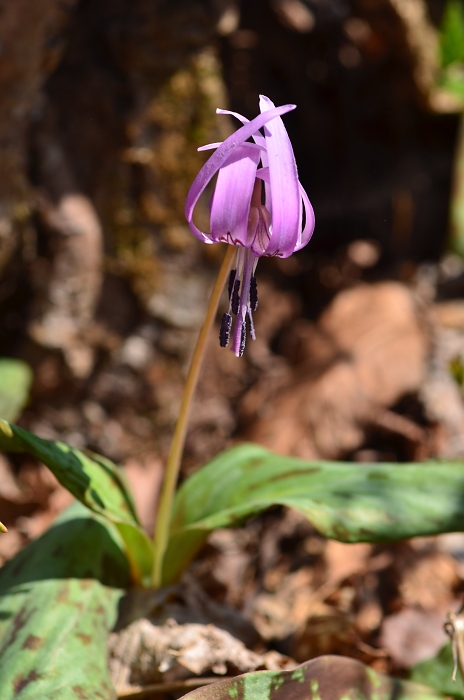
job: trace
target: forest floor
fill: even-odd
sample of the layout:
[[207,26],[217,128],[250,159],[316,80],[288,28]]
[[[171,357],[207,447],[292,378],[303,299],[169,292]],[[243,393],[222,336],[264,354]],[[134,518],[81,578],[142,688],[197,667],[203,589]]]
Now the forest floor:
[[[415,267],[406,282],[369,276],[376,246],[360,242],[350,245],[336,262],[318,261],[311,273],[328,301],[304,319],[299,295],[272,280],[271,272],[304,280],[307,270],[275,261],[263,267],[256,325],[258,341],[249,343],[243,361],[219,348],[212,337],[195,407],[186,451],[184,476],[226,447],[245,439],[256,441],[276,451],[309,459],[344,459],[360,463],[421,461],[432,458],[455,459],[464,455],[464,301],[464,270],[459,260],[449,255],[440,264]],[[231,675],[261,668],[288,668],[321,654],[341,654],[354,657],[382,672],[403,675],[416,663],[435,654],[447,639],[443,627],[447,612],[459,609],[464,589],[464,532],[391,544],[344,544],[324,539],[300,514],[276,507],[239,529],[216,531],[178,586],[147,596],[143,603],[150,616],[112,635],[110,642],[112,673],[124,698],[147,684],[169,684],[178,694],[189,687],[189,678]],[[63,439],[79,447],[89,447],[123,464],[131,482],[143,524],[152,530],[162,472],[182,385],[181,377],[196,334],[186,319],[156,326],[147,319],[120,326],[86,382],[74,379],[57,351],[44,353],[37,368],[31,401],[19,423],[45,437]],[[44,466],[23,455],[0,457],[0,511],[9,533],[0,537],[0,562],[4,562],[44,531],[72,499]],[[116,280],[107,281],[108,302],[127,315],[133,314],[131,294]]]

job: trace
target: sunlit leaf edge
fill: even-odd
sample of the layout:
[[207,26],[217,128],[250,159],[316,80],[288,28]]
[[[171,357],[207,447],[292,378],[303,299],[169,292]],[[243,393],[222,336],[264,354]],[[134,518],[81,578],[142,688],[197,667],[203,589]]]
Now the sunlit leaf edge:
[[[6,421],[0,420],[0,451],[21,451],[28,452],[45,464],[53,473],[57,479],[75,498],[92,511],[107,519],[115,525],[125,544],[127,557],[130,563],[134,581],[148,587],[151,576],[153,557],[152,542],[139,523],[132,495],[121,470],[109,460],[92,452],[87,453],[59,441],[46,440]],[[94,487],[92,475],[87,473],[86,469],[93,471],[94,475],[102,481],[101,490],[102,494]],[[118,493],[117,499],[111,500],[111,495]],[[80,466],[76,470],[76,463]]]

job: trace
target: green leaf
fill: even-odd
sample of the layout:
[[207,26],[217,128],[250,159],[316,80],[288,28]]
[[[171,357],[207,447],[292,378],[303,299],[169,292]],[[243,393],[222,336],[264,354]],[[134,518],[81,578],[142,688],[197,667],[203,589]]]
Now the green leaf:
[[246,674],[197,689],[182,697],[191,700],[341,700],[425,700],[443,700],[442,696],[425,687],[406,681],[390,678],[381,674],[353,659],[337,656],[323,656],[307,662],[292,671],[260,671]]
[[416,682],[426,684],[444,695],[464,699],[464,681],[460,669],[458,669],[455,683],[452,679],[454,664],[451,643],[444,645],[436,656],[419,663],[411,671],[411,679]]
[[148,536],[140,526],[131,494],[122,471],[109,460],[91,453],[85,453],[62,442],[42,439],[23,429],[0,419],[0,451],[26,451],[44,463],[54,474],[60,483],[71,492],[74,496],[91,510],[103,516],[115,524],[126,545],[126,554],[130,562],[134,580],[149,586],[152,567],[152,543]]
[[310,462],[273,454],[256,445],[245,444],[223,453],[184,482],[176,495],[169,543],[164,565],[163,582],[169,583],[175,580],[214,529],[232,527],[276,504],[288,506],[299,510],[325,536],[344,542],[371,542],[392,541],[417,536],[464,530],[464,463],[384,464],[365,465],[318,461]]
[[76,503],[41,537],[29,545],[3,567],[0,573],[0,700],[43,700],[112,700],[116,697],[107,670],[107,637],[116,620],[119,601],[129,582],[129,567],[119,537],[112,524]]
[[443,15],[440,31],[440,49],[442,66],[446,67],[455,62],[464,62],[464,3],[460,0],[448,0]]
[[33,377],[31,369],[26,363],[19,360],[7,358],[0,358],[0,418],[11,421],[17,420],[28,399]]

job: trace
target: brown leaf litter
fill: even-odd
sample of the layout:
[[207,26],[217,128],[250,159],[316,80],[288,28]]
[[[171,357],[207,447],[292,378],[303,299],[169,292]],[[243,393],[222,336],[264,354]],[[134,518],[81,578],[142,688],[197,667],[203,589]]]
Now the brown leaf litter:
[[[136,607],[135,619],[127,624],[122,624],[109,638],[109,661],[112,680],[119,694],[127,694],[136,687],[159,683],[167,684],[186,679],[193,674],[197,676],[235,674],[258,670],[278,670],[295,668],[296,663],[275,651],[255,652],[250,650],[239,637],[243,638],[249,643],[256,636],[251,625],[231,610],[208,598],[195,584],[192,579],[183,585],[157,592],[134,592],[128,599],[126,613],[131,618],[131,608]],[[146,614],[138,618],[143,607]]]
[[[324,312],[316,325],[301,321],[285,341],[294,361],[291,379],[279,391],[268,394],[265,378],[253,391],[253,399],[245,397],[246,420],[253,421],[245,436],[277,452],[311,459],[322,457],[335,459],[360,447],[372,425],[402,435],[415,444],[424,440],[424,431],[410,420],[392,413],[390,409],[402,396],[418,391],[425,378],[429,340],[412,294],[406,287],[394,282],[385,282],[374,285],[360,285],[341,292]],[[259,412],[250,410],[250,404],[262,407]]]
[[[325,540],[298,514],[278,507],[236,530],[215,531],[181,585],[154,595],[148,592],[132,617],[122,618],[109,644],[113,677],[121,693],[155,684],[160,689],[181,684],[193,675],[198,680],[265,668],[283,668],[324,653],[351,655],[383,672],[402,672],[412,664],[435,653],[444,640],[442,625],[448,611],[457,610],[464,587],[464,544],[461,536],[450,535],[389,545],[348,545]],[[235,429],[239,438],[248,437],[275,450],[305,457],[383,459],[382,439],[394,457],[420,459],[437,455],[451,457],[463,455],[464,396],[454,369],[464,357],[464,318],[459,301],[424,305],[413,291],[394,281],[370,285],[362,284],[340,291],[315,323],[297,318],[298,304],[291,294],[281,294],[269,284],[261,308],[265,319],[246,365],[239,367],[231,354],[220,351],[212,338],[190,436],[190,458],[221,449]],[[41,533],[69,498],[44,468],[22,459],[11,464],[5,457],[0,464],[0,495],[11,531],[0,539],[0,557],[9,558],[30,538]],[[152,529],[163,459],[151,448],[128,461],[127,469],[146,528]],[[159,357],[132,372],[146,373],[158,393],[172,397]],[[108,429],[108,415],[95,397],[85,403],[84,417],[92,428]],[[79,429],[77,408],[74,413],[61,411],[61,421],[68,420],[70,431]],[[267,301],[276,314],[264,314]],[[112,391],[116,385],[109,376],[107,384]],[[132,383],[124,389],[129,398]]]

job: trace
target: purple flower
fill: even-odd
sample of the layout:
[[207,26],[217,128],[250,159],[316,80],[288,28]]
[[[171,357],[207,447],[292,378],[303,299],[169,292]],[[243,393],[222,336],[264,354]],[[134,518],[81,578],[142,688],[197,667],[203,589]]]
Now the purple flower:
[[[229,343],[232,326],[232,313],[237,316],[231,347],[237,356],[243,356],[248,320],[251,337],[255,339],[252,313],[257,307],[258,302],[255,272],[259,256],[287,257],[307,244],[314,230],[314,213],[308,198],[299,181],[292,146],[280,116],[294,109],[295,105],[276,107],[266,96],[260,96],[260,115],[251,121],[236,113],[218,109],[216,113],[233,115],[244,125],[223,142],[205,146],[198,150],[217,149],[200,170],[189,191],[186,202],[185,214],[193,234],[205,243],[227,242],[238,247],[236,269],[232,270],[229,281],[229,311],[223,316],[220,334],[220,344],[225,347]],[[193,212],[200,196],[217,172],[217,180],[210,205],[210,233],[203,232],[193,223]],[[253,142],[246,141],[251,137]]]

